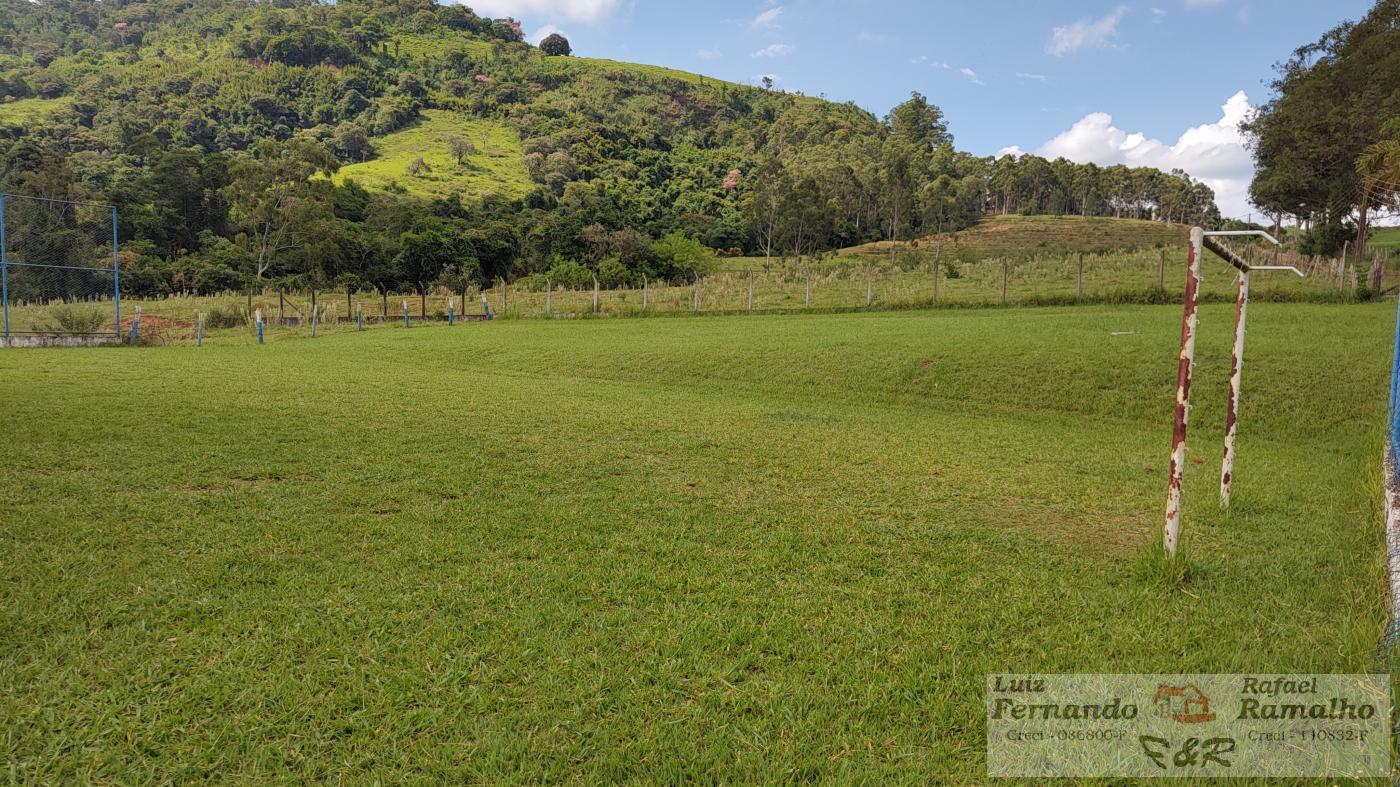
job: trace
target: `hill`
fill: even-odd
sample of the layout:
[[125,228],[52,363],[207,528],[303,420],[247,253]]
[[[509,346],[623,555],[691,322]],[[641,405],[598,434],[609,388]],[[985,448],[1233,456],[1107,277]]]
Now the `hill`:
[[[800,255],[969,227],[987,213],[1122,215],[1165,221],[1213,221],[1218,215],[1209,189],[1181,174],[1025,158],[980,158],[956,151],[941,109],[917,93],[882,119],[857,107],[650,65],[548,55],[523,42],[524,32],[512,19],[483,19],[465,7],[422,0],[278,0],[155,0],[138,4],[64,4],[0,1],[0,190],[116,203],[125,252],[123,286],[141,295],[265,286],[271,282],[336,283],[399,291],[512,279],[564,267],[607,271],[612,282],[688,278],[704,255],[676,253],[690,243],[743,253]],[[472,144],[460,157],[449,149],[455,138]]]
[[[1115,251],[1132,251],[1185,244],[1189,230],[1187,226],[1151,221],[1103,217],[994,215],[987,217],[971,227],[958,232],[926,236],[914,242],[924,250],[941,244],[946,254],[978,259],[990,257],[1034,257],[1073,253],[1103,253]],[[876,242],[847,249],[842,253],[852,255],[888,255],[891,243]],[[909,243],[899,243],[899,248],[909,248]]]
[[[533,185],[523,165],[521,141],[514,130],[501,124],[446,111],[423,110],[421,119],[400,130],[370,141],[377,153],[370,161],[342,166],[333,178],[338,185],[353,179],[367,187],[403,192],[417,196],[444,197],[455,194],[467,197],[498,196],[513,199],[523,197]],[[469,150],[459,162],[452,152],[454,140]]]
[[1388,249],[1400,249],[1400,227],[1385,227],[1373,229],[1369,243],[1370,247]]

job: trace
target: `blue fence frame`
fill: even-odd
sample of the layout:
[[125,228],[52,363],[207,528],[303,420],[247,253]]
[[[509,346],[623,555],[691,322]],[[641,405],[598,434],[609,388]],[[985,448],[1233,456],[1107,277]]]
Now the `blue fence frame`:
[[[113,277],[112,295],[114,306],[114,336],[121,337],[121,293],[119,243],[119,217],[117,205],[75,200],[66,200],[26,195],[0,193],[0,304],[3,308],[3,336],[7,339],[11,336],[9,278],[10,268],[8,226],[6,211],[6,201],[19,199],[51,204],[105,208],[110,210],[111,223],[112,264],[110,269]],[[61,270],[107,270],[103,268],[32,263],[15,263],[21,267],[43,268]]]

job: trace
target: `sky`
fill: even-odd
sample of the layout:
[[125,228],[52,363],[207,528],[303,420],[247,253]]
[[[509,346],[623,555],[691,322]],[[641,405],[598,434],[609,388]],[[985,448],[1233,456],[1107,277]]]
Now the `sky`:
[[1260,219],[1246,199],[1253,163],[1236,126],[1268,98],[1275,65],[1340,22],[1365,16],[1373,0],[1146,0],[1139,2],[1036,0],[724,0],[681,2],[657,0],[466,0],[480,15],[520,18],[532,43],[555,31],[567,35],[577,55],[662,65],[755,85],[768,74],[781,89],[855,103],[881,117],[916,90],[943,109],[958,148],[980,155],[1025,152],[1086,162],[1180,168],[1211,185],[1226,216]]

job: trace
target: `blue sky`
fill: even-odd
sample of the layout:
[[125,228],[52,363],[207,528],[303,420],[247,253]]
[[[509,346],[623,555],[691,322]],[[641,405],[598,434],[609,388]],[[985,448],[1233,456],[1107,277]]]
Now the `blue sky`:
[[1373,5],[1369,0],[1146,0],[1142,2],[1040,2],[1021,0],[918,2],[911,0],[717,0],[709,3],[642,0],[466,0],[478,13],[521,18],[532,41],[553,30],[564,32],[580,55],[665,65],[746,83],[772,74],[781,88],[858,104],[880,116],[917,90],[944,109],[959,148],[983,155],[1017,150],[1093,161],[1183,168],[1214,186],[1224,212],[1242,217],[1250,211],[1244,196],[1251,173],[1249,158],[1234,127],[1252,106],[1266,101],[1274,64],[1344,19],[1358,19]]

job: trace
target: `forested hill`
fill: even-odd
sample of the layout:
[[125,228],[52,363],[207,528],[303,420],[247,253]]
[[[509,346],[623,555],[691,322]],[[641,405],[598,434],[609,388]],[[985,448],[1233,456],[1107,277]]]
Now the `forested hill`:
[[513,20],[485,20],[464,7],[419,0],[257,1],[243,0],[0,0],[0,191],[112,202],[120,207],[125,286],[141,292],[222,290],[270,280],[357,283],[388,289],[519,276],[557,267],[607,269],[609,279],[682,277],[705,265],[711,251],[792,254],[959,229],[990,212],[1129,216],[1167,221],[1212,223],[1219,219],[1210,190],[1181,173],[1096,167],[1030,157],[994,160],[956,152],[939,109],[917,94],[882,120],[857,107],[660,68],[569,56],[561,39],[533,48]]

